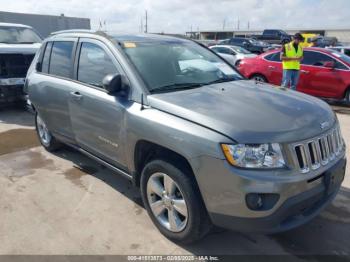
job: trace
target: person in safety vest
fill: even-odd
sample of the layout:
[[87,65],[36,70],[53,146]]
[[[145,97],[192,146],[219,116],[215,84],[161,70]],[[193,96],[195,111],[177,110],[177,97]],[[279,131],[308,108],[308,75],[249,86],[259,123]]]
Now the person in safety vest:
[[296,90],[299,78],[300,68],[300,63],[303,58],[303,49],[300,43],[303,41],[303,37],[300,33],[296,33],[293,38],[293,41],[282,46],[281,58],[283,67],[283,72],[282,87],[289,87],[294,90]]

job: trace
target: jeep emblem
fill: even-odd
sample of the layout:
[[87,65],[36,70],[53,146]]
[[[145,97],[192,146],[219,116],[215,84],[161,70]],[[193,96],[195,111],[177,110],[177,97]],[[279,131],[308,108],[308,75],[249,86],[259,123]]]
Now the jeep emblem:
[[320,123],[321,130],[322,129],[324,129],[329,126],[329,122],[325,121],[327,122],[324,122]]

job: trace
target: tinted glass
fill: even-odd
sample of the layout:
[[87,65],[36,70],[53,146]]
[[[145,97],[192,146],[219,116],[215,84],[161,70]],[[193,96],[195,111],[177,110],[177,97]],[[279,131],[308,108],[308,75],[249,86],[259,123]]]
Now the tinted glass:
[[235,47],[237,46],[233,47],[232,47],[235,51],[235,52],[243,54],[250,54],[252,53],[247,50],[241,47]]
[[223,47],[218,47],[216,48],[216,52],[218,52],[224,54],[233,54],[233,53],[230,49]]
[[[344,62],[348,63],[349,65],[350,63],[350,57],[345,54],[338,52],[334,51],[333,53],[332,51],[332,55],[333,55],[338,58]],[[339,69],[348,69],[347,67],[342,64],[343,63],[338,62],[337,65],[337,69],[339,66]]]
[[78,80],[85,83],[96,86],[102,87],[102,81],[105,76],[109,74],[116,74],[117,70],[111,59],[107,53],[100,46],[90,43],[84,42],[86,43],[82,43],[80,55],[79,59],[78,72]]
[[29,28],[13,27],[0,27],[0,43],[6,43],[15,44],[15,43],[19,44],[24,43],[22,44],[29,43],[39,43],[42,41],[41,38],[36,32]]
[[269,61],[280,62],[281,62],[280,56],[280,52],[275,52],[277,53],[268,54],[270,55],[265,56],[265,59]]
[[230,40],[230,43],[237,43],[238,44],[243,43],[243,39],[233,38]]
[[42,68],[41,72],[46,73],[48,73],[49,69],[50,53],[51,55],[52,42],[48,42],[45,49],[44,56],[43,54]]
[[238,79],[242,79],[242,76],[229,66],[225,61],[208,50],[197,44],[192,42],[174,41],[144,41],[146,42],[128,43],[124,43],[124,49],[131,62],[134,64],[140,75],[143,79],[151,92],[155,92],[164,90],[168,90],[169,86],[180,85],[205,85],[215,81],[233,81]]
[[53,43],[53,45],[51,55],[49,71],[50,74],[64,77],[69,78],[71,77],[72,59],[72,52],[74,44],[74,42],[63,41],[61,42],[58,41]]
[[[318,52],[304,51],[304,58],[302,62],[302,64],[306,65],[310,65],[315,66],[324,67],[326,62],[331,62],[335,63],[335,68],[340,69],[347,69],[347,67],[333,58],[329,56]],[[335,51],[333,52],[338,55],[335,56],[341,57],[341,54]]]

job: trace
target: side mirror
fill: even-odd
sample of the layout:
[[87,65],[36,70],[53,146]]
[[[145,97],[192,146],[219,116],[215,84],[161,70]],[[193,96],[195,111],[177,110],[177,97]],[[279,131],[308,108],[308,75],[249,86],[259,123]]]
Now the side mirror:
[[328,61],[324,63],[323,66],[327,68],[334,69],[335,67],[335,62],[333,61]]
[[120,74],[109,74],[105,76],[102,81],[103,87],[107,90],[108,94],[113,94],[118,93],[122,91],[126,91],[125,84],[123,80],[123,76]]

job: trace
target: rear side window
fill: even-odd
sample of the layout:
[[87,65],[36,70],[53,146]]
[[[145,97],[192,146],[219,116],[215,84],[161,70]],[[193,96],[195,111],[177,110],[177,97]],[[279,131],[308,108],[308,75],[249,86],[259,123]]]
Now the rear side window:
[[105,76],[109,74],[114,74],[118,73],[116,66],[113,63],[111,59],[107,53],[98,45],[86,42],[83,42],[81,48],[79,60],[78,71],[78,75],[77,77],[79,81],[92,85],[99,87],[102,87],[102,81]]
[[51,50],[52,46],[52,42],[48,42],[46,46],[45,51],[43,56],[42,67],[41,72],[46,73],[48,73],[49,69],[50,59]]
[[273,53],[266,56],[265,57],[266,60],[276,62],[281,62],[280,56],[280,52],[275,52],[277,53]]
[[67,78],[71,78],[72,66],[72,52],[73,50],[74,42],[68,41],[58,41],[53,43],[49,68],[49,74],[50,74]]

